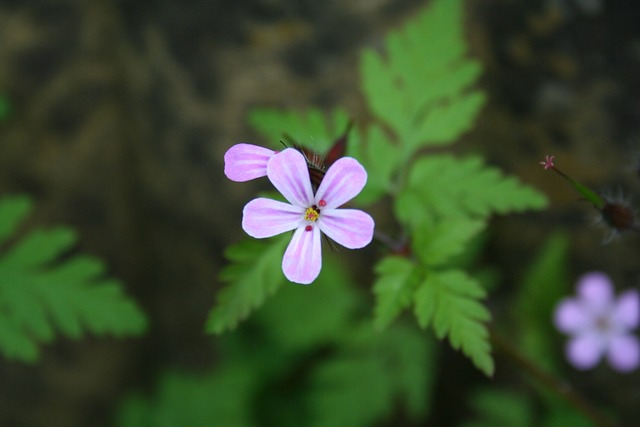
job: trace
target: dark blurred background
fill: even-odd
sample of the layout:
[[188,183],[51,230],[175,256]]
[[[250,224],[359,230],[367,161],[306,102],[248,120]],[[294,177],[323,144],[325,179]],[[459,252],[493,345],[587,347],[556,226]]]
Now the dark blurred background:
[[[0,92],[11,101],[11,117],[0,125],[0,194],[29,193],[37,202],[34,225],[67,224],[79,229],[80,249],[105,259],[113,276],[120,278],[151,318],[151,329],[144,338],[121,340],[87,338],[77,342],[62,338],[44,348],[41,361],[33,366],[0,358],[0,426],[110,426],[113,408],[127,391],[152,384],[158,371],[172,365],[195,371],[215,362],[215,340],[204,333],[204,323],[221,285],[217,280],[224,247],[241,239],[241,206],[264,184],[237,185],[226,180],[222,172],[224,151],[241,140],[268,145],[247,124],[246,115],[254,106],[295,109],[345,107],[358,122],[369,118],[359,91],[358,55],[363,47],[379,48],[386,32],[402,24],[430,1],[402,0],[310,1],[278,0],[216,1],[212,0],[86,1],[0,0]],[[637,241],[602,247],[603,230],[591,227],[588,208],[566,185],[537,165],[545,154],[555,154],[558,166],[595,189],[637,195],[640,152],[640,9],[635,1],[575,0],[469,0],[467,4],[467,32],[472,54],[486,66],[481,83],[489,98],[473,132],[465,136],[461,150],[475,151],[549,195],[552,208],[544,213],[497,220],[486,257],[504,268],[505,282],[521,273],[523,254],[529,257],[547,234],[559,228],[571,233],[573,271],[605,268],[617,283],[638,285]]]

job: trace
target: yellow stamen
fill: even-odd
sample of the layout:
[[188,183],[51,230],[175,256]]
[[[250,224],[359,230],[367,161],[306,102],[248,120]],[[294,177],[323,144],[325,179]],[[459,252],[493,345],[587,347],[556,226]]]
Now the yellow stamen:
[[319,211],[313,207],[309,207],[308,209],[307,207],[304,217],[304,219],[308,221],[315,222],[319,217]]

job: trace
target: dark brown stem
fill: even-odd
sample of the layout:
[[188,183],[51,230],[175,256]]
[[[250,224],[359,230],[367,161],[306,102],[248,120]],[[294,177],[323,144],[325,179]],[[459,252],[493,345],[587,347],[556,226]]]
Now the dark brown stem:
[[614,427],[615,423],[606,417],[585,400],[569,383],[552,375],[528,358],[503,337],[492,331],[491,338],[494,348],[515,364],[519,368],[532,377],[542,385],[556,394],[591,421],[595,426],[602,427]]

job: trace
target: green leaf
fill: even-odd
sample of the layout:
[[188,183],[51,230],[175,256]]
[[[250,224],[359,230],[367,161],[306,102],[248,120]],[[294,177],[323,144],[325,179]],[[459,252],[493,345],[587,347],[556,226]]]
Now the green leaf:
[[463,423],[461,427],[496,427],[500,426],[519,427],[529,427],[534,425],[534,412],[528,400],[524,397],[517,394],[512,391],[507,391],[484,388],[473,394],[471,401],[471,405],[474,409],[476,413],[474,420]]
[[438,221],[433,221],[426,215],[415,219],[416,224],[413,228],[413,242],[412,246],[415,254],[418,254],[423,266],[439,266],[450,260],[451,258],[464,252],[468,247],[472,239],[476,237],[486,226],[485,221],[470,219],[462,217],[456,217],[444,218]]
[[327,254],[323,259],[322,270],[312,286],[286,286],[278,292],[276,296],[267,301],[256,317],[265,330],[265,334],[273,338],[279,345],[284,346],[286,350],[305,351],[324,342],[334,342],[344,339],[344,329],[346,324],[350,323],[353,313],[361,306],[361,296],[338,261],[337,257]]
[[379,126],[374,125],[368,128],[364,137],[360,136],[357,132],[353,132],[349,139],[348,150],[348,154],[360,161],[367,171],[368,175],[367,183],[365,187],[355,200],[361,204],[370,204],[378,200],[385,195],[393,192],[393,176],[400,164],[400,153],[397,145],[392,143],[390,139]]
[[[53,341],[56,329],[68,337],[79,338],[87,331],[97,335],[111,334],[118,337],[141,334],[146,328],[146,318],[134,302],[124,294],[121,282],[104,278],[104,266],[98,259],[84,255],[76,255],[59,263],[59,258],[75,244],[75,233],[70,228],[59,227],[46,230],[33,230],[0,254],[0,349],[6,357],[32,362],[39,357],[38,343]],[[8,237],[28,213],[30,205],[27,198],[20,196],[0,200],[0,228],[4,237]]]
[[254,310],[262,305],[266,297],[274,293],[286,281],[282,271],[282,259],[285,245],[291,239],[288,234],[283,236],[265,241],[251,239],[243,241],[236,245],[228,248],[225,254],[230,262],[221,272],[220,279],[228,285],[218,293],[217,304],[210,312],[206,327],[207,332],[218,334],[233,329]]
[[0,120],[2,120],[9,116],[11,112],[11,105],[7,97],[0,95]]
[[381,120],[389,124],[397,135],[405,152],[404,159],[421,146],[450,143],[471,127],[479,110],[484,102],[484,96],[478,91],[468,92],[468,87],[476,81],[481,72],[481,65],[465,58],[467,48],[463,32],[464,24],[462,2],[457,0],[436,0],[414,20],[398,31],[390,33],[386,39],[384,56],[372,50],[365,50],[361,58],[362,86],[371,110]]
[[546,198],[538,191],[521,183],[515,177],[505,177],[498,169],[484,165],[480,157],[471,157],[459,159],[447,154],[423,157],[412,166],[407,187],[399,196],[399,207],[409,203],[412,207],[420,210],[407,213],[405,209],[396,209],[405,220],[408,215],[434,215],[438,217],[467,216],[484,218],[493,213],[504,214],[510,212],[518,212],[530,209],[543,209],[547,204]]
[[490,315],[487,310],[478,300],[485,297],[485,291],[471,278],[461,271],[449,270],[440,272],[429,272],[415,294],[415,312],[419,325],[424,328],[431,325],[435,332],[437,337],[441,339],[447,336],[454,349],[461,349],[464,354],[471,358],[474,364],[487,375],[493,375],[494,365],[490,353],[490,348],[488,331],[484,323],[490,319]]
[[335,110],[329,118],[318,109],[310,109],[303,112],[262,108],[251,110],[249,117],[249,121],[252,127],[264,136],[274,148],[281,149],[283,145],[278,141],[283,141],[284,135],[288,135],[296,143],[322,153],[326,151],[344,131],[349,121],[348,115],[343,110]]
[[18,226],[32,209],[32,202],[27,196],[14,196],[12,197],[8,197],[0,198],[0,244],[4,243],[6,239],[12,235]]
[[566,295],[569,279],[568,267],[569,263],[568,256],[569,241],[566,235],[560,234],[551,235],[540,251],[536,258],[523,276],[523,282],[520,288],[511,314],[518,326],[519,348],[546,369],[557,372],[557,366],[553,365],[557,358],[557,354],[552,351],[558,347],[554,339],[557,335],[550,326],[552,321],[554,308],[561,298]]
[[248,427],[254,425],[251,421],[251,395],[253,384],[252,372],[239,364],[226,364],[214,373],[191,375],[176,373],[164,373],[153,396],[146,397],[138,393],[131,395],[119,406],[116,425],[120,427],[169,427],[178,426],[201,427],[219,426],[232,427]]
[[385,328],[396,318],[401,311],[410,306],[413,300],[413,295],[418,284],[421,279],[420,270],[415,263],[406,258],[398,256],[388,256],[378,263],[374,269],[378,277],[373,287],[373,291],[376,297],[374,317],[374,324],[378,330]]
[[358,337],[353,340],[351,348],[346,348],[318,367],[312,374],[309,396],[310,404],[310,425],[314,427],[353,426],[368,426],[391,415],[398,397],[403,397],[408,416],[415,420],[425,416],[428,410],[428,404],[435,373],[432,347],[427,339],[415,329],[398,324],[380,333],[375,333],[368,327],[364,327]]

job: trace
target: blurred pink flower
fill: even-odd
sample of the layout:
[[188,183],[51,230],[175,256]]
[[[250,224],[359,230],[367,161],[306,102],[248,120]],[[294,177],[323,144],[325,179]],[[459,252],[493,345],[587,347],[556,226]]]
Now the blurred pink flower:
[[284,254],[282,266],[284,274],[290,281],[303,284],[309,284],[315,280],[321,269],[321,232],[338,243],[350,249],[362,248],[371,242],[374,228],[374,220],[367,214],[359,210],[338,208],[359,194],[367,180],[366,170],[354,159],[349,157],[339,158],[327,171],[315,194],[313,192],[306,160],[302,153],[294,149],[286,149],[269,159],[267,167],[267,176],[289,203],[263,198],[254,199],[244,207],[242,227],[251,236],[257,238],[266,238],[289,231],[296,230]]
[[262,177],[267,175],[267,164],[269,160],[277,152],[260,146],[244,143],[239,143],[228,149],[224,156],[224,173],[230,179],[237,182],[243,182]]
[[581,276],[577,286],[577,296],[573,298],[566,298],[559,303],[555,311],[554,322],[558,330],[571,336],[566,348],[566,355],[570,363],[578,369],[584,370],[593,368],[605,355],[610,365],[617,371],[628,372],[637,368],[640,363],[640,340],[630,332],[638,327],[640,319],[640,299],[637,290],[624,291],[617,299],[613,293],[613,286],[608,276],[600,272],[592,272]]

